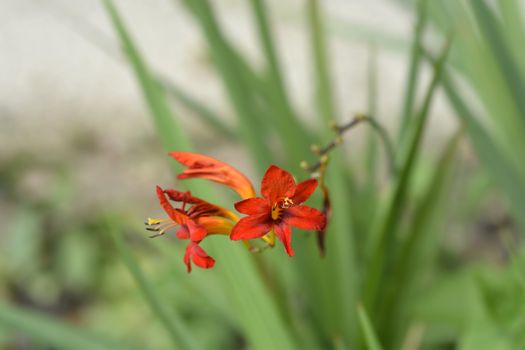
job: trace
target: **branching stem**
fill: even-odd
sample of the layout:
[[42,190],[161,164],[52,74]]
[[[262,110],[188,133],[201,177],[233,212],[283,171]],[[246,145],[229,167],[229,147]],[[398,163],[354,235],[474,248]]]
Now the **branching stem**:
[[357,114],[351,121],[343,125],[334,124],[331,126],[336,133],[336,137],[322,148],[316,145],[312,145],[312,151],[320,157],[319,161],[312,165],[309,165],[303,161],[302,166],[308,172],[313,173],[319,170],[322,164],[326,163],[328,154],[336,147],[343,142],[342,136],[343,136],[345,132],[364,122],[369,124],[372,128],[377,133],[381,140],[385,149],[389,165],[390,171],[393,175],[396,171],[395,166],[395,155],[393,145],[389,136],[385,128],[378,123],[374,118],[363,114]]

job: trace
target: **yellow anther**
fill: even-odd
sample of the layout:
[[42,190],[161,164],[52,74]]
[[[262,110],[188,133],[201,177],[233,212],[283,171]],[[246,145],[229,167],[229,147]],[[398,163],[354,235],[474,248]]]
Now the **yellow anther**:
[[273,220],[278,220],[280,217],[281,211],[282,213],[282,208],[275,204],[272,208],[271,212],[271,216]]
[[168,219],[152,218],[148,218],[146,222],[144,223],[147,225],[157,225],[164,222],[168,221]]

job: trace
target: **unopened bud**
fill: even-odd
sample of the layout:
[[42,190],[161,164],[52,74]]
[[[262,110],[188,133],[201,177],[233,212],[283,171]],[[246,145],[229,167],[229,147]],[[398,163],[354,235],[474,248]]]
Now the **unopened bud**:
[[308,170],[309,166],[309,164],[305,161],[304,160],[300,162],[300,167],[304,170]]
[[321,150],[319,145],[315,144],[312,144],[310,147],[311,152],[312,152],[317,155],[319,155]]

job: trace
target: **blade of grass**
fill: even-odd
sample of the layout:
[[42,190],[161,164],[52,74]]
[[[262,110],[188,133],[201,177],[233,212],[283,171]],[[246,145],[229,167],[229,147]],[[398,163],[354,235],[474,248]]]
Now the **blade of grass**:
[[[344,337],[344,343],[349,344],[355,342],[357,329],[357,316],[355,309],[357,298],[359,273],[356,262],[356,250],[354,232],[355,224],[351,215],[351,206],[347,198],[354,184],[345,182],[352,177],[345,177],[346,167],[342,164],[347,164],[340,151],[333,153],[328,174],[328,187],[337,189],[331,193],[332,205],[334,209],[331,224],[333,228],[329,229],[327,243],[327,261],[324,267],[327,283],[319,288],[329,288],[323,294],[332,295],[325,307],[329,312],[325,312],[323,322],[333,324],[334,332],[341,333]],[[307,0],[307,19],[310,35],[310,43],[313,60],[313,71],[315,83],[315,94],[320,121],[325,124],[324,131],[325,136],[330,135],[329,124],[337,119],[333,98],[324,29],[319,0]]]
[[239,327],[247,341],[250,348],[262,350],[271,349],[297,349],[296,343],[292,336],[288,325],[280,314],[277,305],[277,301],[273,299],[260,274],[255,265],[255,257],[246,251],[241,244],[232,245],[231,241],[221,241],[215,240],[214,244],[217,263],[215,268],[223,274],[225,286],[235,308],[234,312]]
[[[356,238],[356,244],[359,248],[356,250],[358,255],[357,259],[362,262],[365,250],[361,248],[366,246],[366,241],[369,236],[368,232],[370,229],[370,218],[375,217],[377,211],[379,198],[377,188],[379,175],[381,170],[378,170],[378,145],[379,139],[375,125],[377,125],[377,94],[378,62],[377,47],[372,43],[369,47],[369,51],[367,72],[368,88],[368,117],[373,121],[367,129],[366,140],[365,158],[366,166],[366,174],[364,190],[353,194],[359,196],[355,201],[352,210],[354,216],[355,232],[361,232]],[[387,159],[388,157],[388,152],[384,152]]]
[[[429,15],[436,27],[445,32],[451,27],[456,27],[457,39],[453,50],[455,54],[451,63],[462,73],[482,104],[486,111],[487,121],[491,124],[490,129],[495,142],[504,147],[508,157],[517,163],[522,163],[518,153],[513,150],[525,148],[525,125],[523,121],[523,116],[520,112],[514,98],[516,94],[509,91],[510,87],[502,70],[510,67],[501,67],[496,56],[501,54],[492,52],[493,45],[489,43],[489,38],[481,32],[474,11],[468,2],[429,2],[430,9]],[[499,44],[508,47],[505,42]],[[496,28],[491,27],[491,30],[499,30]]]
[[518,67],[512,54],[508,49],[506,41],[501,32],[501,27],[499,22],[494,15],[489,9],[484,1],[476,0],[470,2],[477,20],[477,22],[496,59],[499,64],[499,68],[509,88],[509,92],[525,123],[525,100],[523,97],[523,91],[525,91],[525,85],[521,70]]
[[313,58],[315,83],[317,104],[319,115],[324,123],[328,124],[336,119],[335,107],[332,98],[332,88],[330,78],[329,69],[323,24],[320,8],[319,0],[307,0],[307,14],[310,33],[310,39]]
[[175,349],[200,349],[195,338],[191,334],[180,317],[174,314],[169,314],[163,306],[161,297],[156,293],[155,289],[146,278],[136,259],[128,248],[124,241],[121,233],[109,222],[108,227],[117,250],[148,304],[152,312],[165,328],[170,338]]
[[[369,51],[367,72],[368,90],[368,116],[371,118],[377,118],[377,76],[378,64],[377,49],[375,45],[369,45]],[[369,128],[367,133],[366,154],[367,184],[368,193],[372,194],[374,190],[377,171],[377,136],[373,128]]]
[[256,165],[261,172],[265,170],[267,164],[271,163],[270,152],[267,143],[267,134],[260,131],[264,129],[264,119],[257,108],[257,103],[254,99],[253,92],[245,77],[246,70],[244,65],[240,66],[239,57],[231,48],[227,43],[225,38],[218,24],[211,6],[207,0],[184,0],[183,2],[190,10],[196,18],[210,47],[210,51],[216,66],[220,74],[224,85],[238,117],[241,137],[252,153],[257,160]]
[[103,0],[110,17],[119,37],[124,51],[134,71],[143,93],[144,97],[153,117],[158,134],[165,149],[170,150],[187,150],[191,147],[189,139],[180,126],[175,120],[166,100],[163,89],[155,79],[144,61],[138,49],[134,44],[116,8],[111,0]]
[[359,304],[358,307],[358,312],[360,324],[362,330],[366,345],[369,350],[381,350],[382,348],[376,333],[373,327],[369,317],[363,305]]
[[91,333],[58,320],[54,317],[38,312],[2,303],[0,305],[0,325],[5,328],[13,332],[19,332],[28,337],[51,347],[56,348],[86,350],[98,349],[105,350],[117,350],[132,349],[121,342],[112,341]]
[[[291,163],[299,164],[300,161],[304,159],[305,152],[309,147],[309,137],[305,137],[307,130],[298,121],[288,98],[282,74],[270,29],[269,20],[266,7],[263,0],[251,0],[250,2],[258,30],[259,37],[267,63],[268,77],[268,92],[271,98],[270,106],[276,108],[272,118],[275,122],[276,128],[291,157]],[[299,137],[293,137],[290,135],[302,135]]]
[[502,34],[506,36],[509,49],[514,52],[517,65],[521,62],[520,66],[522,75],[525,75],[525,51],[525,47],[519,44],[525,42],[525,21],[523,17],[523,13],[519,1],[513,0],[497,0],[498,7],[502,16]]
[[417,273],[417,258],[420,251],[420,246],[427,235],[432,232],[428,228],[432,219],[437,211],[436,208],[443,196],[448,177],[452,167],[458,144],[463,135],[463,130],[459,130],[447,145],[435,167],[435,171],[427,186],[420,204],[416,207],[409,231],[400,248],[399,259],[393,270],[390,281],[386,285],[386,289],[384,307],[380,314],[382,315],[381,328],[388,333],[382,339],[388,344],[396,341],[395,337],[403,334],[403,325],[399,318],[400,309],[406,304],[410,289]]
[[403,105],[401,113],[401,120],[398,132],[398,144],[404,140],[408,131],[412,119],[415,98],[418,79],[420,68],[422,39],[427,20],[427,0],[418,0],[417,5],[418,9],[417,14],[417,22],[414,29],[409,66],[407,78],[407,86],[405,90],[405,96],[403,101]]
[[392,192],[385,208],[384,217],[380,220],[372,234],[373,243],[370,258],[369,268],[367,272],[364,292],[365,306],[375,314],[379,302],[378,297],[379,287],[384,277],[385,269],[391,257],[391,253],[389,249],[390,244],[394,240],[403,209],[404,209],[406,196],[412,174],[415,161],[419,152],[420,145],[434,94],[441,77],[441,73],[447,57],[450,45],[450,37],[441,52],[434,66],[434,72],[432,80],[428,88],[421,108],[410,130],[409,141],[406,148],[401,150],[399,173]]
[[510,203],[511,209],[523,230],[525,230],[525,217],[522,215],[525,211],[525,176],[512,162],[506,154],[498,146],[490,135],[478,121],[458,93],[456,88],[448,73],[446,74],[442,82],[446,94],[451,104],[456,110],[457,115],[467,126],[467,130],[478,156],[494,180],[506,195]]

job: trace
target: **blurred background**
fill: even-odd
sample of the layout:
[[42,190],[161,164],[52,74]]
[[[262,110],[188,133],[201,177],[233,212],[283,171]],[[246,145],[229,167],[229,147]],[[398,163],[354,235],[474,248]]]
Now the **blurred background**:
[[[525,46],[524,3],[518,0],[480,1],[325,0],[245,0],[62,1],[5,0],[0,3],[0,186],[0,349],[270,349],[525,349],[525,275],[523,239],[525,200]],[[388,136],[380,138],[370,123],[362,123],[344,134],[344,142],[331,155],[327,173],[333,215],[327,235],[327,257],[320,258],[313,233],[294,233],[295,258],[289,259],[280,245],[261,254],[250,254],[224,237],[213,238],[206,249],[217,261],[216,268],[186,273],[182,260],[185,244],[170,236],[151,240],[143,229],[144,218],[163,216],[154,193],[155,185],[188,189],[209,201],[232,208],[234,195],[198,181],[181,183],[175,179],[176,166],[166,153],[173,150],[197,151],[225,161],[247,174],[257,188],[263,171],[272,163],[291,170],[299,181],[312,175],[298,167],[302,160],[312,164],[319,157],[310,151],[311,144],[325,145],[336,136],[329,123],[346,124],[360,113],[368,115]],[[320,192],[310,204],[321,207]]]

